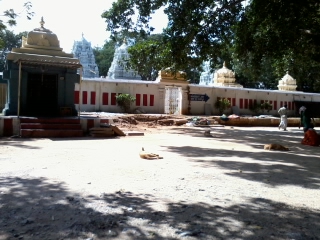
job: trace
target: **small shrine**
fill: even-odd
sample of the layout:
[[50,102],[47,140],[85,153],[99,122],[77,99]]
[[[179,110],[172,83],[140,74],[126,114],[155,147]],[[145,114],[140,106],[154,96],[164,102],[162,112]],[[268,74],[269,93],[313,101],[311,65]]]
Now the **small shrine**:
[[99,76],[99,72],[98,67],[96,63],[94,53],[93,55],[93,50],[91,46],[91,42],[89,42],[85,39],[83,33],[82,36],[82,40],[80,41],[75,41],[73,47],[72,53],[73,53],[75,57],[79,59],[83,69],[82,72],[84,73],[82,74],[83,78],[98,78]]
[[236,83],[235,74],[234,72],[226,67],[226,63],[224,62],[222,68],[214,72],[214,81],[213,86],[226,87],[232,87],[239,88],[243,88],[243,86],[241,85]]
[[166,68],[166,69],[161,70],[158,72],[158,76],[155,82],[159,82],[174,83],[179,83],[188,84],[187,77],[186,73],[183,71],[172,71],[174,70],[170,68]]
[[287,71],[284,77],[280,80],[279,79],[278,90],[283,91],[296,91],[297,86],[296,84],[296,80],[291,76],[290,76],[288,71]]
[[128,49],[129,45],[128,47],[126,40],[124,40],[121,46],[116,48],[114,55],[114,57],[108,72],[108,78],[111,79],[141,80],[141,76],[135,71],[131,69],[126,69],[124,65],[125,65],[125,63],[129,58]]
[[8,87],[8,91],[7,101],[3,110],[3,115],[46,116],[60,116],[62,112],[69,115],[77,115],[74,102],[74,91],[75,83],[80,83],[80,77],[77,71],[81,66],[79,59],[73,57],[73,54],[65,53],[60,46],[59,40],[56,35],[48,29],[44,27],[45,21],[41,17],[40,28],[36,28],[28,33],[27,37],[22,37],[22,44],[20,48],[13,48],[7,56],[3,78],[6,82]]

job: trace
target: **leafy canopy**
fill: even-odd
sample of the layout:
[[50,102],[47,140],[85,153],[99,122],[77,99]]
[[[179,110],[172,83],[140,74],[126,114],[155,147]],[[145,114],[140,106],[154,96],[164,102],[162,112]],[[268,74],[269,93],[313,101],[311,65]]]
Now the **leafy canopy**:
[[108,71],[112,63],[114,55],[116,43],[114,41],[110,40],[108,42],[107,40],[102,48],[94,48],[93,51],[95,57],[96,63],[98,67],[100,75],[102,76],[106,76],[108,75]]
[[[25,12],[26,14],[27,19],[29,19],[29,21],[34,14],[31,10],[32,9],[32,5],[31,2],[28,1],[24,3],[23,8],[24,9],[23,12],[17,13],[12,9],[4,10],[1,15],[1,12],[0,15],[0,30],[1,34],[0,39],[0,49],[4,48],[9,44],[5,42],[6,40],[2,36],[7,34],[2,32],[7,29],[7,26],[15,26],[16,24],[16,18],[21,15]],[[1,0],[0,1],[0,9],[1,7]]]
[[6,58],[7,53],[11,51],[13,47],[14,48],[17,48],[21,46],[22,36],[27,36],[27,32],[23,32],[18,34],[16,34],[12,31],[6,29],[1,31],[0,32],[0,38],[2,42],[2,46],[0,49],[0,71],[1,73],[4,69],[4,66]]
[[[242,65],[243,74],[247,76],[251,74],[253,78],[263,77],[269,75],[275,76],[271,79],[278,79],[282,77],[286,71],[296,78],[298,83],[298,90],[309,91],[320,91],[318,80],[320,79],[319,71],[320,63],[320,2],[316,0],[309,0],[293,2],[289,0],[273,1],[253,0],[243,13],[243,15],[238,23],[234,28],[234,60]],[[275,81],[271,82],[266,79],[260,79],[271,87],[275,85]],[[245,70],[250,68],[249,72]]]
[[[294,1],[290,0],[254,0],[248,1],[234,0],[117,0],[108,11],[103,12],[102,17],[106,20],[107,30],[111,31],[112,37],[125,36],[145,38],[152,33],[154,27],[149,25],[150,15],[162,7],[168,18],[168,25],[163,32],[163,37],[159,45],[163,45],[170,57],[163,60],[166,64],[161,67],[173,67],[179,70],[185,70],[199,67],[203,61],[210,61],[212,69],[221,67],[223,61],[228,62],[230,67],[234,69],[241,84],[247,87],[255,87],[273,89],[277,89],[277,81],[288,71],[297,80],[298,90],[320,92],[320,4],[319,0]],[[143,47],[150,48],[146,41]],[[138,52],[148,51],[141,48]]]
[[222,61],[216,57],[220,56],[223,48],[231,43],[232,35],[231,27],[236,23],[240,12],[243,8],[241,4],[242,0],[233,0],[229,1],[219,0],[214,1],[210,0],[191,1],[189,0],[149,0],[145,1],[135,0],[119,0],[114,2],[111,8],[103,13],[102,17],[106,19],[107,24],[107,28],[111,33],[113,37],[123,34],[134,36],[146,37],[154,30],[153,26],[149,26],[150,15],[160,7],[164,7],[164,12],[168,18],[168,25],[164,32],[164,36],[163,41],[166,45],[171,56],[174,68],[182,70],[189,66],[200,66],[203,60],[212,59]]

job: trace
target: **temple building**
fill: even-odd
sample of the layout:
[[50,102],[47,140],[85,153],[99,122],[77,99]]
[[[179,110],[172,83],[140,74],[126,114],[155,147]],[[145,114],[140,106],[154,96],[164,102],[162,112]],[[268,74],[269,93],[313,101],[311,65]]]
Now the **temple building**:
[[232,87],[239,88],[243,88],[243,86],[239,84],[236,83],[235,74],[234,72],[226,67],[226,63],[224,62],[222,68],[216,71],[215,71],[214,75],[213,86],[226,87]]
[[70,53],[65,53],[61,47],[56,34],[45,28],[43,19],[41,17],[40,28],[36,28],[28,33],[27,37],[22,37],[22,46],[19,48],[14,48],[8,54],[3,75],[3,79],[7,84],[7,101],[3,110],[3,115],[46,116],[60,116],[62,110],[69,109],[68,114],[73,115],[77,114],[74,102],[74,92],[75,84],[79,82],[81,76],[77,74],[77,70],[82,67],[79,60]]
[[93,50],[91,46],[91,42],[88,42],[84,37],[82,33],[82,40],[80,41],[74,41],[73,49],[72,52],[74,55],[74,57],[78,58],[83,68],[83,77],[86,78],[98,78],[99,76],[99,72],[98,67],[95,61],[95,57],[93,53]]
[[124,40],[121,46],[117,47],[115,51],[113,60],[108,72],[108,78],[111,79],[118,79],[141,80],[141,76],[135,71],[131,69],[126,69],[124,65],[125,65],[125,61],[129,60],[128,47],[126,40]]
[[296,81],[293,77],[289,75],[289,72],[287,72],[284,77],[280,80],[279,79],[278,89],[282,91],[296,91],[297,85],[296,86]]
[[213,85],[213,73],[211,71],[210,67],[210,63],[211,62],[207,61],[203,63],[203,67],[204,71],[202,72],[201,73],[200,78],[199,85],[206,85],[208,86]]

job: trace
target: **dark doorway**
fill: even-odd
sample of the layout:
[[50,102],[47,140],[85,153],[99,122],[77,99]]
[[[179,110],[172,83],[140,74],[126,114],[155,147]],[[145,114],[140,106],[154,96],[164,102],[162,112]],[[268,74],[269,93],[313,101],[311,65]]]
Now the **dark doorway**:
[[57,75],[51,74],[28,74],[27,91],[27,115],[32,116],[55,116],[58,114],[57,103],[57,98],[58,94],[57,89]]

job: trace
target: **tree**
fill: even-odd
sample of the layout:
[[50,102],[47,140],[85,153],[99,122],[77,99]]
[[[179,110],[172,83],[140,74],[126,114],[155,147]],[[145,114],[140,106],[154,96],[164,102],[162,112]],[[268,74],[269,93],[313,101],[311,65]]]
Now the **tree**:
[[154,34],[156,35],[151,35],[147,38],[137,39],[134,45],[128,48],[128,52],[130,57],[125,66],[128,69],[135,69],[143,80],[155,80],[158,75],[158,71],[166,67],[172,66],[172,60],[170,52],[168,45],[164,42],[162,34]]
[[225,98],[222,98],[215,102],[215,108],[218,109],[220,115],[222,115],[225,110],[229,108],[230,108],[231,104],[229,100]]
[[131,104],[137,99],[129,94],[122,94],[124,93],[116,95],[116,99],[117,103],[122,110],[126,113],[129,113],[131,108]]
[[[163,43],[165,43],[171,56],[171,61],[176,69],[183,70],[200,66],[202,62],[209,60],[213,69],[221,66],[223,61],[229,62],[231,67],[245,84],[242,85],[271,89],[276,89],[278,80],[288,71],[297,80],[298,90],[309,91],[320,91],[320,75],[319,71],[320,63],[320,4],[318,0],[310,0],[294,2],[287,0],[266,1],[262,0],[252,0],[245,6],[243,0],[150,0],[146,1],[134,0],[116,0],[111,8],[103,13],[102,17],[106,19],[108,29],[115,37],[122,34],[138,35],[144,37],[149,36],[153,29],[149,24],[150,15],[156,10],[163,6],[169,21],[164,33]],[[137,21],[133,17],[137,15]]]
[[[3,11],[3,14],[0,14],[0,32],[6,30],[7,26],[15,26],[16,24],[16,20],[15,20],[18,16],[23,14],[23,12],[17,13],[12,9],[11,9]],[[31,1],[30,3],[29,1],[24,3],[23,8],[26,13],[26,16],[29,21],[34,14],[31,10],[32,6]],[[0,37],[0,49],[6,48],[5,47],[6,43],[4,38]],[[1,0],[0,0],[0,2],[1,4]]]
[[[147,1],[133,0],[118,0],[113,3],[111,8],[103,13],[102,17],[106,19],[107,25],[107,30],[111,31],[112,37],[122,33],[131,34],[137,34],[142,37],[149,35],[153,31],[153,27],[149,25],[150,16],[153,12],[161,7],[165,6],[165,12],[168,17],[169,23],[164,32],[164,42],[168,48],[175,69],[180,70],[184,70],[189,66],[198,67],[205,60],[212,59],[213,64],[221,63],[221,52],[225,47],[231,45],[232,35],[232,27],[238,20],[239,13],[243,8],[241,4],[242,0],[229,0],[231,1],[218,0],[214,1],[210,0],[199,0],[195,1],[185,0],[151,0]],[[136,22],[133,21],[134,14],[138,16]]]
[[[17,13],[13,10],[15,9],[9,9],[4,11],[3,14],[0,14],[0,18],[3,18],[1,19],[0,20],[0,31],[7,28],[7,25],[12,26],[16,25],[16,17],[17,17],[25,12],[26,14],[27,19],[29,19],[29,21],[34,14],[35,13],[31,11],[32,7],[32,3],[29,1],[28,1],[24,3],[23,8],[24,9],[23,12]],[[1,3],[1,0],[0,1]]]
[[93,52],[95,57],[96,63],[98,66],[100,75],[103,76],[107,76],[108,74],[109,69],[112,63],[114,55],[116,42],[109,40],[108,42],[107,40],[102,48],[97,48],[93,49]]
[[[288,70],[295,77],[298,83],[298,90],[309,91],[320,91],[319,84],[319,74],[320,60],[320,3],[316,0],[310,0],[293,2],[289,0],[275,1],[253,0],[251,4],[246,8],[239,22],[234,28],[235,32],[234,46],[234,58],[246,68],[254,69],[259,76],[267,74],[264,68],[267,61],[269,65],[268,71],[271,71],[278,81]],[[307,84],[304,83],[308,80]]]
[[4,30],[0,31],[0,38],[2,41],[2,47],[0,50],[0,71],[1,73],[4,69],[4,66],[6,58],[7,53],[11,51],[13,47],[14,48],[17,48],[21,46],[22,36],[27,36],[27,32],[23,32],[16,35],[13,31],[7,30]]

